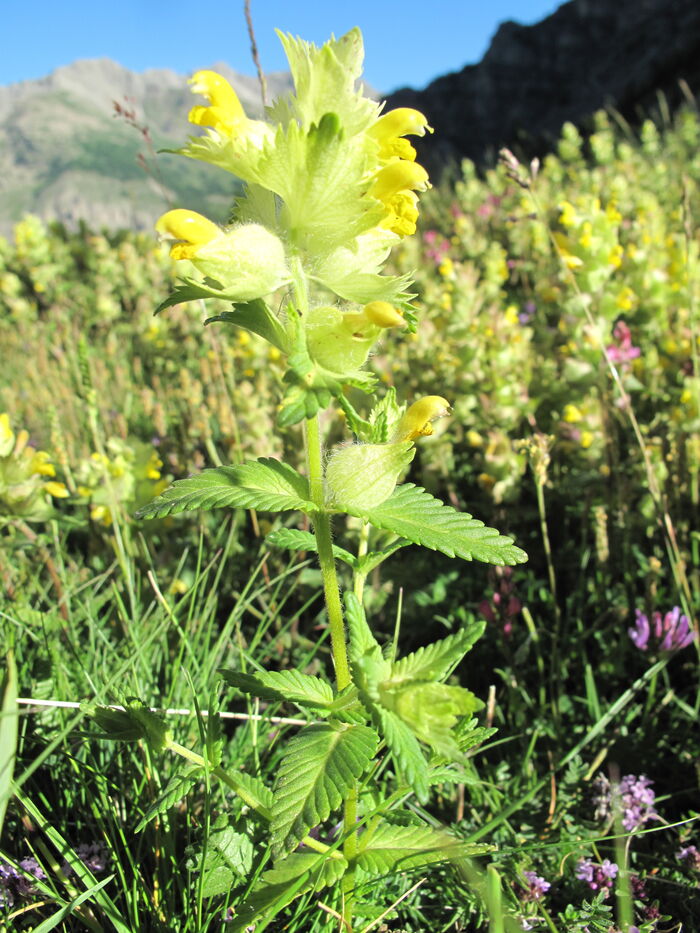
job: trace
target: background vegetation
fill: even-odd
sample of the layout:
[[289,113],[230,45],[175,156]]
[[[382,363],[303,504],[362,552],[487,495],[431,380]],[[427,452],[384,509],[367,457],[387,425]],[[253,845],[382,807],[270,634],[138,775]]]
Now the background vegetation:
[[[499,731],[471,757],[469,783],[443,789],[426,818],[466,838],[496,844],[489,869],[406,871],[385,880],[395,899],[422,882],[385,920],[390,930],[487,930],[496,892],[525,929],[608,930],[633,922],[644,931],[700,927],[698,831],[698,642],[688,643],[680,615],[696,625],[700,596],[700,239],[700,121],[687,109],[662,128],[646,121],[638,137],[603,114],[585,142],[571,125],[537,172],[511,163],[479,177],[470,163],[426,197],[422,231],[399,252],[400,271],[418,270],[420,326],[414,337],[391,337],[391,353],[370,363],[406,399],[437,393],[452,400],[455,414],[421,445],[410,478],[513,537],[531,555],[528,565],[498,572],[415,549],[402,549],[372,581],[367,597],[388,636],[399,620],[406,651],[479,615],[490,625],[459,676],[487,705],[484,721]],[[40,700],[113,702],[117,695],[135,695],[154,707],[191,710],[171,719],[179,743],[196,746],[203,727],[195,712],[217,693],[217,668],[292,667],[312,673],[329,662],[314,561],[265,547],[266,515],[212,513],[138,524],[132,514],[168,482],[200,467],[299,449],[295,431],[273,431],[282,371],[275,352],[233,327],[200,324],[218,309],[186,306],[152,317],[174,278],[170,262],[149,236],[47,228],[30,216],[0,248],[0,412],[0,570],[4,653],[15,646],[20,695]],[[169,759],[156,758],[139,746],[100,742],[76,708],[24,708],[0,865],[0,912],[7,929],[215,931],[260,868],[253,856],[257,827],[241,804]],[[220,706],[242,718],[224,721],[224,762],[249,773],[273,773],[287,709],[252,707],[224,688]],[[336,924],[310,894],[296,903],[278,929],[329,930]],[[138,824],[166,788],[170,806],[143,828]],[[646,642],[640,615],[652,624]]]

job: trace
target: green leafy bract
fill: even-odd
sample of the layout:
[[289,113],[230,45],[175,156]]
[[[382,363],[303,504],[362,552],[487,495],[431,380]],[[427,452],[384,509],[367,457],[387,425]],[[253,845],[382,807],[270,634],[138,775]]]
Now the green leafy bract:
[[485,622],[473,622],[446,638],[419,649],[415,652],[400,659],[392,664],[391,675],[392,683],[398,685],[406,681],[428,680],[433,681],[442,681],[482,635],[485,628]]
[[397,487],[393,494],[384,502],[370,510],[354,508],[348,513],[367,520],[376,527],[390,531],[412,542],[441,552],[450,557],[458,557],[468,560],[475,559],[498,565],[523,563],[527,558],[526,553],[514,545],[510,537],[500,535],[498,531],[473,518],[467,513],[461,513],[432,496],[422,488],[410,483]]
[[478,623],[395,662],[386,660],[366,621],[363,609],[354,594],[346,594],[346,615],[350,636],[349,656],[351,663],[353,681],[357,687],[361,701],[370,714],[372,721],[394,756],[404,777],[422,801],[428,801],[429,765],[419,743],[429,745],[434,752],[448,760],[459,761],[463,758],[456,730],[461,717],[467,717],[483,705],[468,689],[439,683],[462,658],[483,631],[483,623]]
[[413,790],[421,803],[427,803],[429,798],[429,774],[428,763],[418,740],[410,727],[394,712],[378,704],[369,703],[372,719],[395,759],[402,777]]
[[275,789],[271,828],[274,851],[280,854],[294,849],[311,828],[324,821],[339,806],[356,781],[366,768],[375,753],[378,741],[376,733],[367,726],[330,722],[306,726],[289,743],[279,768]]
[[175,482],[162,494],[137,512],[137,518],[159,518],[172,514],[198,509],[208,510],[221,507],[253,508],[270,511],[280,511],[296,509],[309,513],[314,511],[315,507],[309,499],[309,490],[307,481],[291,467],[272,458],[262,458],[237,466],[217,467]]
[[248,694],[264,700],[292,702],[303,708],[314,709],[327,709],[331,707],[334,699],[332,686],[318,677],[303,674],[293,670],[275,672],[259,671],[251,674],[231,671],[220,671],[221,676],[230,685]]
[[380,875],[421,867],[440,862],[477,856],[493,851],[494,847],[486,844],[470,844],[428,826],[412,825],[393,825],[387,822],[381,822],[375,830],[368,831],[361,839],[357,862],[358,866],[369,874]]

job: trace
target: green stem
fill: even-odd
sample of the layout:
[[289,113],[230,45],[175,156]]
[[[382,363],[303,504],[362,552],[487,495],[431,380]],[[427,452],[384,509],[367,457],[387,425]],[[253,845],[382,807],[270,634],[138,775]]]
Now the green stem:
[[306,438],[308,470],[311,498],[317,508],[313,521],[330,629],[332,651],[338,691],[342,690],[351,683],[345,636],[345,631],[339,587],[332,548],[332,541],[330,517],[324,507],[323,474],[319,422],[317,417],[306,420]]
[[[357,556],[359,560],[367,554],[369,545],[369,536],[370,528],[369,523],[365,522],[362,526],[359,539]],[[365,582],[367,574],[363,572],[356,571],[353,580],[353,591],[359,602],[362,603]]]

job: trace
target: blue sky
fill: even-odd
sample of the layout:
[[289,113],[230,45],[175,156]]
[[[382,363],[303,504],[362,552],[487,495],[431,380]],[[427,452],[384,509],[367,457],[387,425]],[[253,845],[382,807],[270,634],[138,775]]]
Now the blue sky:
[[[185,74],[222,60],[241,73],[254,74],[241,0],[203,2],[199,0],[85,0],[16,0],[3,6],[2,29],[5,39],[0,57],[0,85],[42,77],[55,68],[80,58],[109,57],[132,70],[142,71],[150,67],[168,67]],[[528,25],[556,10],[557,0],[362,0],[250,0],[263,67],[268,71],[285,70],[285,61],[274,33],[275,26],[321,45],[333,32],[337,37],[357,24],[362,28],[366,45],[365,78],[370,85],[384,93],[403,85],[422,87],[435,77],[481,59],[499,23],[509,18]]]

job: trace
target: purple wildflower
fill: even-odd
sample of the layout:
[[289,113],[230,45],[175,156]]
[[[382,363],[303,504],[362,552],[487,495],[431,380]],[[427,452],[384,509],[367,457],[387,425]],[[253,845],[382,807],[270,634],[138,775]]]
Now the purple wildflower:
[[655,794],[651,787],[653,782],[645,776],[626,775],[621,780],[617,789],[622,813],[622,825],[627,832],[631,832],[639,828],[650,820],[659,818],[654,806],[655,800]]
[[524,325],[529,324],[535,313],[537,308],[536,304],[532,301],[527,301],[524,306],[522,311],[518,314],[519,322]]
[[690,845],[682,848],[676,853],[676,857],[694,871],[700,871],[700,852],[695,845]]
[[522,893],[520,898],[524,901],[535,901],[540,900],[545,893],[550,889],[551,884],[542,877],[538,875],[533,871],[524,871],[523,876],[527,883],[527,887]]
[[606,859],[600,865],[596,864],[590,859],[580,859],[577,866],[576,873],[576,877],[586,882],[592,891],[601,891],[606,898],[609,892],[612,888],[614,879],[617,875],[618,871],[618,866]]
[[521,601],[513,594],[514,586],[512,579],[512,569],[508,567],[497,567],[495,572],[498,579],[498,585],[496,590],[489,599],[482,600],[478,608],[479,612],[487,622],[499,622],[504,635],[508,637],[512,634],[513,622],[522,607]]
[[27,874],[38,880],[43,880],[46,876],[39,864],[32,856],[20,860],[19,864],[23,871],[17,869],[5,862],[0,862],[0,907],[12,907],[16,898],[23,898],[33,894],[35,889],[31,879],[27,877]]
[[676,606],[664,615],[657,611],[653,612],[651,623],[645,614],[639,609],[635,609],[635,626],[628,629],[628,634],[637,648],[642,651],[646,651],[649,646],[649,641],[652,636],[657,650],[663,652],[671,652],[680,650],[691,644],[695,638],[696,633],[691,629],[688,617],[681,613],[680,607]]

